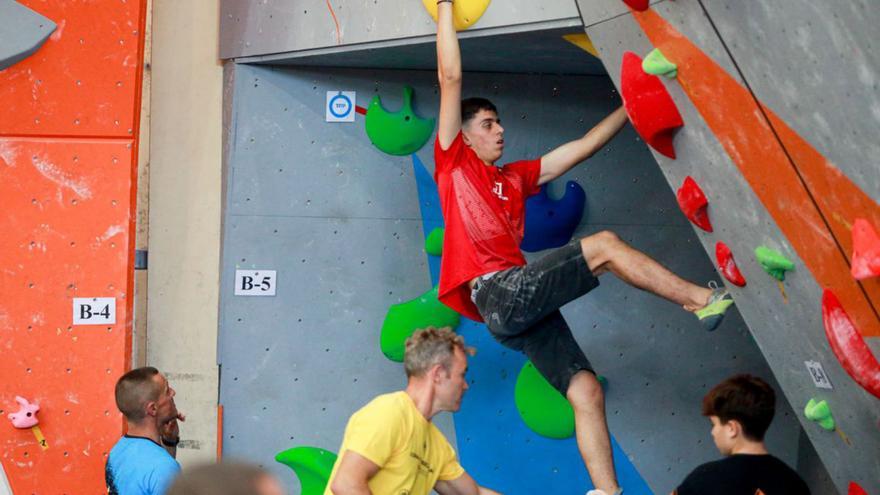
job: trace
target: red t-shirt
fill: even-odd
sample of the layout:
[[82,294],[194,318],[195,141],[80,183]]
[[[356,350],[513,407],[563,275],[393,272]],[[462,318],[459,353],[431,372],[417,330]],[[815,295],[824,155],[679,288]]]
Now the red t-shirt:
[[435,141],[435,177],[445,224],[444,242],[441,263],[439,290],[440,301],[460,313],[476,321],[483,321],[470,298],[469,281],[480,275],[527,264],[519,247],[524,234],[525,199],[539,191],[540,159],[517,161],[501,168],[484,164],[472,149],[465,144],[460,131],[447,150],[441,150],[439,139]]

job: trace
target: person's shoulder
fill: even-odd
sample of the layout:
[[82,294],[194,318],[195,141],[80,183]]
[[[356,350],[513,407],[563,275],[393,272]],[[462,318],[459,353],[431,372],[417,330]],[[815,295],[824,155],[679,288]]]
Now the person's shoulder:
[[[807,488],[806,484],[797,472],[797,471],[780,459],[772,455],[768,455],[768,463],[778,472],[788,479],[788,483],[799,486],[802,490]],[[805,493],[809,493],[807,490]]]
[[370,416],[376,414],[384,415],[393,414],[398,414],[406,410],[406,392],[400,391],[380,395],[374,398],[355,413],[355,416]]

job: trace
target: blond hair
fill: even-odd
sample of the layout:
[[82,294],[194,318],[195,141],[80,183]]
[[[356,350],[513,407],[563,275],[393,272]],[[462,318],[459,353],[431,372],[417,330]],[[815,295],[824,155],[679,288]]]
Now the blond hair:
[[451,370],[452,361],[456,347],[469,356],[475,354],[475,348],[466,346],[463,337],[455,333],[451,327],[440,328],[428,327],[416,331],[408,338],[405,344],[404,367],[407,377],[421,376],[436,364],[441,364],[447,372]]

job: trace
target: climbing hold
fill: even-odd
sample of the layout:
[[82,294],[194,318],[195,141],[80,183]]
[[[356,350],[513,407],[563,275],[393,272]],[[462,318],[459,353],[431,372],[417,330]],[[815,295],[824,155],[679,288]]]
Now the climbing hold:
[[393,305],[389,308],[382,326],[380,338],[380,348],[384,355],[393,361],[399,362],[403,361],[406,340],[418,329],[431,326],[439,328],[444,327],[456,328],[461,320],[459,314],[438,300],[438,289],[437,286],[416,298],[402,303]]
[[677,191],[677,201],[681,210],[691,222],[706,232],[713,232],[713,228],[710,221],[707,209],[708,201],[702,190],[696,182],[688,175],[682,185]]
[[594,56],[594,57],[599,58],[599,54],[590,38],[584,33],[575,33],[563,35],[563,39],[571,43]]
[[550,438],[563,439],[572,436],[574,432],[574,413],[569,401],[545,379],[529,360],[528,360],[519,373],[515,387],[514,397],[516,406],[524,423],[537,434]]
[[830,407],[825,400],[816,401],[818,400],[811,398],[806,405],[804,411],[806,418],[819,424],[819,426],[826,430],[831,431],[835,430],[835,422],[832,415]]
[[19,404],[20,407],[18,412],[8,414],[8,417],[14,427],[21,429],[27,429],[38,425],[39,421],[37,417],[37,413],[40,409],[38,405],[34,403],[30,403],[24,398],[16,395],[15,399]]
[[[453,5],[453,17],[455,29],[459,31],[466,29],[475,23],[483,15],[491,0],[456,0]],[[423,5],[436,23],[438,16],[438,5],[435,0],[423,0]]]
[[854,278],[862,280],[880,275],[880,237],[870,223],[866,219],[859,218],[854,221],[852,229],[853,254],[851,261],[851,273]]
[[649,0],[623,0],[625,4],[634,10],[638,11],[642,11],[646,10],[649,6]]
[[677,129],[683,126],[683,121],[671,97],[658,77],[644,72],[641,67],[642,59],[633,52],[624,52],[621,73],[621,93],[628,116],[638,134],[656,151],[670,158],[675,158],[675,151],[673,145],[673,136]]
[[830,289],[825,289],[822,298],[822,313],[826,336],[832,350],[845,371],[861,386],[867,391],[880,399],[880,365],[862,336],[845,311],[835,294]]
[[5,69],[35,53],[49,38],[57,27],[53,21],[36,12],[16,1],[0,1],[0,31],[3,41],[0,45],[0,71]]
[[278,453],[275,457],[276,461],[293,469],[300,482],[302,495],[320,495],[324,493],[335,463],[337,459],[337,455],[329,451],[315,447],[302,446],[289,449]]
[[597,375],[597,379],[603,391],[607,391],[608,386],[609,384],[607,378],[601,375]]
[[758,261],[764,271],[778,280],[785,281],[785,272],[794,270],[794,263],[778,251],[770,249],[765,246],[760,246],[755,249],[755,254]]
[[645,73],[653,75],[661,75],[670,79],[674,79],[677,74],[677,66],[668,60],[658,48],[655,48],[645,57],[642,63],[642,68]]
[[848,495],[868,495],[867,491],[863,489],[860,485],[855,482],[851,481],[848,488]]
[[546,186],[541,187],[539,193],[526,200],[525,233],[520,248],[529,253],[562,246],[569,242],[583,216],[586,197],[584,190],[577,182],[569,181],[566,185],[564,196],[558,200],[554,200],[549,197]]
[[391,155],[400,156],[411,154],[421,149],[430,137],[434,128],[434,119],[423,119],[417,116],[412,108],[412,101],[413,89],[407,85],[404,89],[404,102],[400,111],[393,113],[388,113],[382,105],[380,96],[375,95],[369,104],[365,120],[366,133],[373,144],[382,151]]
[[441,257],[445,230],[441,227],[437,227],[430,232],[425,241],[425,249],[428,254]]
[[727,280],[736,285],[742,287],[746,285],[746,281],[737,266],[734,258],[730,249],[724,242],[718,241],[716,244],[716,259],[721,272]]

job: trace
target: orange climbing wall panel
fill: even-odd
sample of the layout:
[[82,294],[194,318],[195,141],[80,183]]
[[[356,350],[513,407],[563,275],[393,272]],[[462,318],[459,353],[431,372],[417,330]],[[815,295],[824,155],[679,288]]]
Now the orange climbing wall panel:
[[[32,0],[20,2],[58,23],[59,29],[36,54],[0,73],[0,196],[3,206],[0,223],[0,360],[0,463],[15,493],[105,493],[104,466],[107,453],[122,432],[122,419],[114,404],[113,387],[117,377],[130,367],[136,164],[143,52],[144,0]],[[116,324],[73,326],[73,297],[115,297]],[[5,414],[17,411],[16,394],[40,404],[40,427],[49,447],[42,449],[31,431],[13,429]]]
[[142,59],[143,30],[145,1],[136,0],[28,0],[19,2],[56,22],[58,27],[51,37],[35,54],[0,73],[0,135],[85,136],[133,136],[138,115],[136,104],[139,100]]

